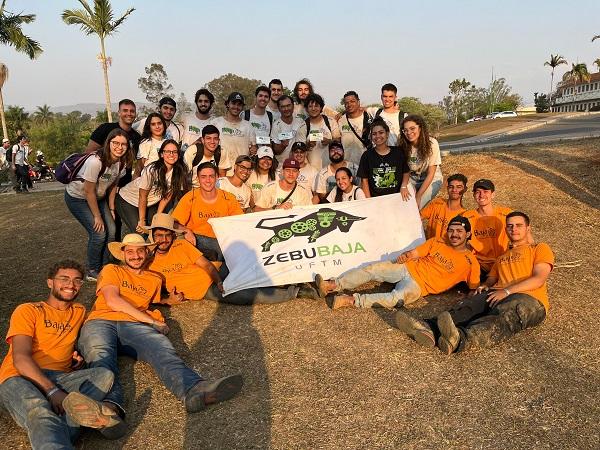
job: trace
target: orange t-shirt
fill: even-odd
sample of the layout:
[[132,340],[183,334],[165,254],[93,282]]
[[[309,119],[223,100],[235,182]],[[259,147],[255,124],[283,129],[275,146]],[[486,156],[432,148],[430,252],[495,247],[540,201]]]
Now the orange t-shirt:
[[72,357],[77,337],[85,317],[85,307],[78,303],[73,303],[70,307],[63,311],[56,309],[42,301],[34,303],[27,303],[19,305],[12,314],[6,340],[10,346],[7,354],[0,368],[0,384],[10,377],[19,376],[19,372],[14,368],[12,353],[12,337],[19,335],[24,335],[32,337],[32,358],[41,369],[53,370],[67,372],[71,372]]
[[405,264],[410,274],[420,287],[422,296],[444,292],[460,282],[466,281],[471,289],[475,289],[479,284],[480,267],[476,258],[470,251],[460,252],[455,250],[439,238],[432,238],[416,248],[419,259],[407,261]]
[[446,239],[447,226],[450,220],[466,211],[462,207],[458,210],[450,210],[447,205],[447,201],[440,198],[436,198],[430,202],[427,206],[420,211],[421,219],[427,219],[427,225],[425,229],[425,234],[427,239],[435,237],[437,238]]
[[481,267],[484,271],[489,272],[496,259],[508,249],[509,245],[509,241],[505,231],[506,223],[506,217],[512,210],[506,207],[498,206],[494,208],[493,215],[489,216],[482,216],[475,210],[468,210],[462,215],[470,221],[472,234],[470,242],[472,247]]
[[[210,276],[205,270],[195,264],[202,253],[186,240],[175,240],[167,254],[161,254],[156,252],[153,260],[149,267],[149,270],[157,273],[161,276],[169,292],[175,287],[178,292],[182,292],[187,300],[199,300],[203,298],[206,292],[212,283]],[[221,263],[217,262],[211,262],[216,268],[220,267]]]
[[151,302],[160,302],[161,288],[162,283],[159,276],[152,272],[144,270],[140,275],[135,274],[121,265],[108,264],[101,271],[97,281],[96,292],[97,297],[92,309],[87,319],[88,321],[98,319],[117,321],[138,321],[124,312],[112,310],[107,304],[101,289],[106,286],[111,285],[117,286],[121,297],[140,311],[143,311],[149,314],[156,320],[164,320],[160,312],[147,310]]
[[200,189],[195,188],[183,196],[172,213],[173,218],[181,224],[189,228],[196,234],[214,238],[216,237],[212,228],[208,222],[208,219],[243,214],[243,212],[235,196],[217,188],[217,197],[215,203],[206,203],[203,199],[200,193]]
[[[547,263],[554,267],[554,254],[548,245],[544,243],[525,245],[510,249],[498,258],[489,275],[498,279],[495,287],[503,288],[507,286],[531,277],[533,273],[534,266],[539,263]],[[542,286],[534,290],[522,292],[535,298],[542,303],[547,311],[549,310],[549,303],[546,282]]]

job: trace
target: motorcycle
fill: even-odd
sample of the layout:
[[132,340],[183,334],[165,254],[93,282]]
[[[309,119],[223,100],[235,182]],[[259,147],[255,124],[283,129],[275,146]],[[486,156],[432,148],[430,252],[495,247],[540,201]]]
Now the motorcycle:
[[54,169],[45,163],[44,163],[33,166],[30,167],[30,174],[31,180],[35,182],[42,181],[54,181],[55,179]]

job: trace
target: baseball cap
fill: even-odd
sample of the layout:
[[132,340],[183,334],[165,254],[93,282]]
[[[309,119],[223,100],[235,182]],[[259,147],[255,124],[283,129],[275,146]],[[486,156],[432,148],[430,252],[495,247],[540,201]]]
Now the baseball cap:
[[235,102],[240,102],[243,104],[245,104],[245,102],[244,98],[242,94],[238,92],[232,92],[228,97],[226,103]]
[[6,138],[3,138],[2,142],[3,144],[7,142],[10,142],[10,140]]
[[474,183],[473,188],[473,192],[479,188],[480,189],[488,190],[493,191],[495,190],[495,187],[492,181],[488,179],[479,179]]
[[237,165],[243,162],[248,162],[252,163],[252,159],[250,156],[246,155],[240,155],[236,158],[235,163]]
[[329,150],[331,150],[333,148],[338,148],[344,150],[344,148],[341,142],[339,141],[334,140],[329,143]]
[[267,146],[262,146],[257,149],[257,158],[259,159],[263,157],[269,157],[272,159],[274,158],[274,154],[271,148]]
[[448,228],[450,225],[454,225],[458,224],[463,226],[466,232],[470,232],[471,230],[471,226],[469,221],[466,217],[459,215],[451,219],[448,224]]
[[303,142],[296,142],[292,145],[291,150],[291,152],[294,152],[295,150],[308,151],[308,149],[305,143]]
[[287,158],[283,163],[283,169],[290,168],[296,169],[300,170],[300,164],[296,160],[292,158]]
[[159,102],[159,107],[160,107],[166,104],[173,106],[175,109],[176,107],[176,103],[174,99],[170,97],[166,96],[167,97],[163,97]]

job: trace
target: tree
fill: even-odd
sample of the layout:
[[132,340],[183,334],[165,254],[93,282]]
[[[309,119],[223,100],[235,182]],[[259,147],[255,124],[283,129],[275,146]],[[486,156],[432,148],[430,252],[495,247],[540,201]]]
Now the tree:
[[[28,24],[34,21],[37,15],[33,14],[13,14],[5,10],[6,0],[2,0],[0,7],[0,44],[14,47],[16,51],[27,55],[30,59],[34,59],[41,54],[43,50],[39,43],[23,33],[21,28],[23,24]],[[6,65],[0,62],[0,118],[2,123],[3,137],[8,137],[2,92],[4,84],[8,78],[8,69]]]
[[40,123],[45,125],[49,123],[55,113],[51,112],[50,108],[46,103],[42,106],[38,106],[36,110],[33,114],[33,118],[35,122]]
[[488,88],[487,95],[490,113],[494,112],[494,110],[502,111],[509,110],[514,110],[521,105],[523,101],[520,95],[511,93],[512,89],[507,83],[505,78],[499,78],[491,82]]
[[594,42],[595,40],[600,38],[600,35],[596,35],[592,37],[591,41]]
[[180,123],[183,121],[183,117],[189,113],[193,111],[191,103],[187,99],[184,93],[182,91],[178,97],[176,101],[177,105],[177,112],[175,117],[175,121]]
[[580,63],[576,64],[572,64],[572,69],[563,75],[563,81],[570,82],[574,86],[579,83],[590,80],[590,76],[589,72],[585,63]]
[[397,102],[400,109],[406,113],[411,114],[417,114],[423,117],[428,125],[429,129],[434,133],[438,131],[441,126],[446,120],[446,115],[444,109],[438,105],[426,104],[422,103],[419,98],[411,97],[402,97]]
[[550,109],[550,102],[547,95],[545,94],[540,94],[536,93],[534,93],[534,103],[536,108],[536,112],[539,113],[548,112]]
[[545,62],[543,66],[548,66],[552,68],[551,75],[551,82],[550,87],[549,96],[551,96],[553,91],[553,82],[554,72],[556,67],[563,64],[567,64],[567,61],[560,55],[559,54],[555,55],[551,54],[550,60]]
[[144,69],[147,77],[140,77],[138,80],[138,87],[145,93],[147,101],[157,106],[162,97],[167,96],[173,97],[170,91],[174,88],[168,81],[168,76],[162,64],[154,63]]
[[458,79],[453,80],[449,85],[449,93],[450,93],[453,112],[453,118],[454,124],[458,124],[459,115],[462,116],[461,111],[464,105],[463,104],[464,97],[471,83],[467,81],[464,77],[462,80]]
[[597,67],[600,72],[600,58],[598,58],[592,63],[597,66]]
[[135,9],[130,7],[122,16],[115,20],[113,14],[112,7],[109,0],[94,0],[94,8],[92,9],[86,0],[78,0],[84,9],[64,10],[62,14],[62,18],[65,23],[69,25],[79,25],[82,31],[87,35],[97,34],[100,40],[101,52],[99,56],[103,71],[107,115],[110,123],[112,119],[110,93],[108,74],[108,66],[112,64],[112,59],[106,57],[105,42],[105,38],[117,32],[118,28]]
[[213,109],[214,113],[218,115],[223,115],[225,111],[224,103],[230,93],[235,91],[239,92],[244,96],[248,107],[252,104],[254,97],[254,93],[256,88],[264,83],[260,80],[250,79],[236,75],[237,74],[228,73],[210,81],[204,87],[208,89],[215,97],[215,103]]
[[6,119],[6,125],[8,129],[10,135],[14,136],[18,136],[24,134],[28,128],[30,121],[29,114],[25,112],[24,108],[19,106],[13,105],[8,105],[5,115]]

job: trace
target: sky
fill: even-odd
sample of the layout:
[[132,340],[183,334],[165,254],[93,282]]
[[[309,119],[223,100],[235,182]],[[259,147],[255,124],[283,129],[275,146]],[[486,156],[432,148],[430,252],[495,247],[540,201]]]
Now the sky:
[[[592,36],[600,33],[600,2],[595,0],[574,2],[551,0],[448,0],[409,2],[405,1],[305,0],[301,2],[271,1],[112,0],[115,16],[131,7],[136,8],[117,33],[106,40],[107,53],[114,61],[109,73],[112,102],[126,97],[143,102],[145,97],[136,84],[150,63],[163,64],[176,93],[183,92],[190,101],[195,91],[211,80],[229,72],[266,82],[279,77],[290,89],[299,78],[308,77],[329,105],[336,106],[346,90],[358,91],[363,104],[378,102],[381,84],[392,82],[399,88],[398,95],[417,97],[427,103],[437,103],[446,95],[450,81],[463,77],[478,87],[488,86],[493,72],[498,77],[504,77],[515,92],[522,96],[525,104],[533,104],[533,92],[548,92],[550,85],[550,68],[543,65],[553,53],[562,55],[569,63],[556,69],[555,83],[573,62],[586,62],[591,73],[596,71],[593,61],[600,57],[600,40],[591,43]],[[35,22],[24,26],[24,32],[41,43],[44,53],[34,62],[7,46],[0,47],[0,60],[8,66],[10,74],[3,91],[5,105],[17,104],[30,110],[44,103],[55,107],[80,103],[104,103],[103,74],[97,57],[100,48],[97,36],[86,36],[75,26],[66,26],[60,16],[63,10],[80,6],[76,0],[7,0],[6,11],[37,14]]]

